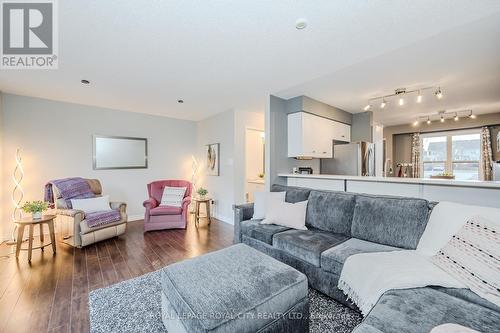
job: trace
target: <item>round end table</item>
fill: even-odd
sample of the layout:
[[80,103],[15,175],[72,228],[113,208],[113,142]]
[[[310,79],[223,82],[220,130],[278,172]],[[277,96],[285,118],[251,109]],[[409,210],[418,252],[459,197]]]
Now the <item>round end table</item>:
[[[21,250],[28,251],[28,261],[31,262],[32,254],[32,249],[40,249],[43,251],[45,246],[52,245],[53,254],[57,253],[56,252],[56,245],[54,227],[54,220],[56,217],[56,215],[44,215],[39,219],[34,219],[31,217],[26,217],[14,222],[18,225],[17,237],[16,254],[17,259]],[[33,248],[33,230],[36,225],[39,225],[40,229],[40,246]],[[22,241],[24,232],[25,226],[29,226],[29,231],[28,248],[21,248]],[[43,224],[47,224],[49,229],[50,237],[50,242],[44,244]]]
[[212,199],[210,198],[196,198],[196,197],[191,200],[194,201],[195,207],[195,213],[194,211],[195,217],[195,225],[199,227],[200,211],[200,205],[201,203],[205,204],[207,216],[205,217],[209,220],[208,221],[209,226],[211,223],[210,204]]

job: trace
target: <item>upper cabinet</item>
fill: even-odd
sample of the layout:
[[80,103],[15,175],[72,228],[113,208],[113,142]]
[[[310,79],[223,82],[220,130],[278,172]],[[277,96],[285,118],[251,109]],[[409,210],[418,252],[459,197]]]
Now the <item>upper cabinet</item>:
[[351,126],[305,112],[296,112],[288,115],[288,157],[332,158],[332,144],[333,140],[346,142],[350,142],[350,136]]

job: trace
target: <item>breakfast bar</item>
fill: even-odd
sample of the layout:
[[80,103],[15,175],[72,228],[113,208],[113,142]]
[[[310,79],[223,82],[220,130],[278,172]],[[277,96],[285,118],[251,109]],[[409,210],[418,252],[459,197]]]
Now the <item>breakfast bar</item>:
[[304,187],[322,190],[326,190],[352,192],[381,195],[407,196],[421,198],[434,201],[449,201],[472,205],[479,205],[500,208],[500,181],[467,181],[436,179],[412,178],[384,177],[372,177],[337,175],[315,174],[291,174],[281,173],[277,175],[285,185],[291,186]]

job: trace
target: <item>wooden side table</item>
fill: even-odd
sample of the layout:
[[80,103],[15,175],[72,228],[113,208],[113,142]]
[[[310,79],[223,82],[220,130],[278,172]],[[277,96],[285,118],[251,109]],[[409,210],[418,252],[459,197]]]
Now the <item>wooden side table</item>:
[[[23,218],[15,222],[18,226],[17,238],[16,253],[16,258],[18,258],[21,250],[28,250],[28,261],[31,262],[32,254],[32,249],[40,249],[43,251],[45,246],[52,245],[52,249],[54,254],[56,253],[56,245],[54,227],[54,220],[56,217],[56,215],[45,215],[40,219],[34,219],[30,217]],[[33,248],[33,231],[36,225],[39,225],[40,231],[40,246]],[[28,248],[21,248],[22,241],[24,232],[25,226],[29,226],[29,231]],[[43,224],[47,224],[49,229],[51,242],[44,244]]]
[[193,198],[192,201],[194,201],[195,205],[195,225],[199,227],[200,211],[200,205],[201,203],[205,204],[207,215],[208,222],[209,226],[211,223],[210,204],[212,199],[210,198]]

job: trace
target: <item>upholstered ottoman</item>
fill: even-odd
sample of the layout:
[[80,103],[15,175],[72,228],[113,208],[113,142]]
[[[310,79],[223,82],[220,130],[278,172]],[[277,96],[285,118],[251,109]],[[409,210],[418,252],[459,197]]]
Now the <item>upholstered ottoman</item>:
[[240,332],[307,332],[309,315],[308,289],[306,276],[293,268],[243,244],[237,244],[222,250],[211,253],[168,266],[162,272],[162,320],[169,333],[180,332]]

